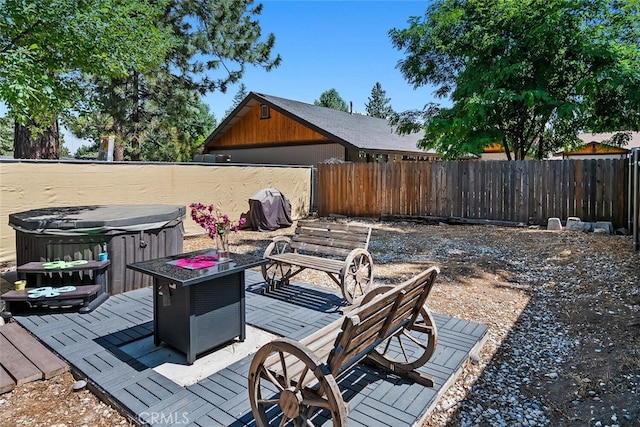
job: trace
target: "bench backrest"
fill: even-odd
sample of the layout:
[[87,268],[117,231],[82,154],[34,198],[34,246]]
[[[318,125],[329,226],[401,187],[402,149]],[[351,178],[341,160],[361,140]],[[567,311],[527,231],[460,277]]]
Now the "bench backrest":
[[367,250],[371,233],[371,227],[367,226],[315,221],[299,221],[291,242],[291,248],[302,253],[308,253],[328,255],[337,257],[346,258],[353,249],[360,248]]
[[431,267],[416,276],[377,296],[367,303],[355,309],[345,316],[341,330],[334,343],[333,349],[329,355],[327,363],[332,374],[337,377],[340,372],[348,368],[359,361],[378,345],[400,328],[416,321],[421,308],[425,303],[439,272],[438,267]]

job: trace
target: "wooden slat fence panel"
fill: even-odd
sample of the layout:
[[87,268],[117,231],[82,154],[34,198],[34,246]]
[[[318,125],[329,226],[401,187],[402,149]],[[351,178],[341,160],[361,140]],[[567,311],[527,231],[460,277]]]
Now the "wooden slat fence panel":
[[589,159],[583,160],[543,161],[411,162],[323,164],[318,167],[318,206],[320,217],[335,214],[366,217],[380,217],[385,215],[453,217],[521,222],[527,223],[530,219],[545,220],[550,217],[566,218],[574,215],[585,221],[611,221],[615,227],[627,226],[627,159]]

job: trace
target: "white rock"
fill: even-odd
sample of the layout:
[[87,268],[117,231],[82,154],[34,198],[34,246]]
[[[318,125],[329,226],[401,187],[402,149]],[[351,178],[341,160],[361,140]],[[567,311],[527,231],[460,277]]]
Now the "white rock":
[[84,380],[79,380],[75,382],[72,387],[72,390],[76,392],[81,390],[85,388],[87,384],[88,383]]

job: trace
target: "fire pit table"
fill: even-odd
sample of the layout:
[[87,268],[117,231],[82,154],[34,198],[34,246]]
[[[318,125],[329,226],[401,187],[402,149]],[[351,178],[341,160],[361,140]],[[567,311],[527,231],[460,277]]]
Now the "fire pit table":
[[127,268],[153,276],[154,340],[156,346],[163,342],[186,354],[187,363],[191,364],[195,361],[197,355],[217,347],[237,337],[242,341],[246,338],[245,317],[245,270],[265,264],[267,260],[249,255],[231,254],[231,261],[218,262],[213,259],[217,257],[216,250],[202,250],[152,260],[128,264]]

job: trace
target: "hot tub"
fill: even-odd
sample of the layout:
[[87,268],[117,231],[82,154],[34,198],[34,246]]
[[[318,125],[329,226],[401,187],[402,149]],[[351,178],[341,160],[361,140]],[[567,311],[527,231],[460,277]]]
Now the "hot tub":
[[97,260],[99,253],[106,251],[111,262],[108,273],[107,284],[107,292],[112,295],[153,285],[151,277],[126,268],[127,264],[183,253],[185,206],[167,205],[100,205],[96,206],[79,206],[36,209],[9,215],[9,225],[16,230],[16,261],[18,266],[34,261],[46,262],[58,260]]

